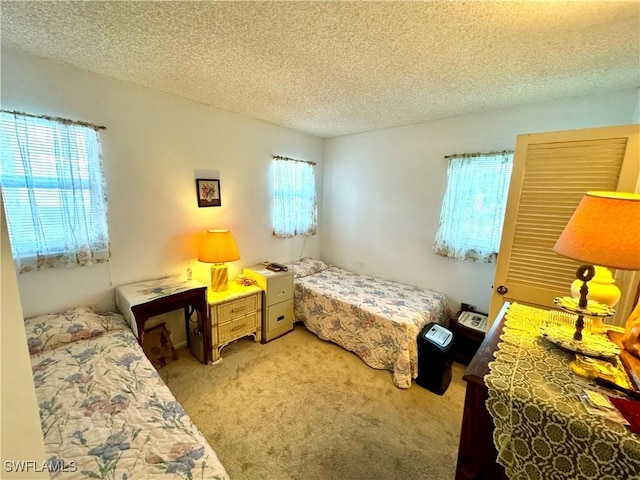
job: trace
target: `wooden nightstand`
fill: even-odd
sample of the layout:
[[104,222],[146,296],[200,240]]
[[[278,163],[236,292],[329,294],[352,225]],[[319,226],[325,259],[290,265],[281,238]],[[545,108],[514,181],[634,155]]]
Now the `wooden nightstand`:
[[485,337],[485,332],[473,329],[459,323],[457,318],[452,321],[451,328],[454,332],[454,338],[453,359],[461,364],[468,365],[478,350]]
[[213,292],[208,289],[208,302],[210,310],[211,328],[212,360],[216,361],[220,359],[220,353],[223,347],[236,340],[245,336],[252,335],[255,341],[260,341],[262,326],[262,289],[256,286],[245,286],[230,282],[228,290],[221,292]]
[[264,300],[262,338],[263,342],[267,342],[293,330],[293,322],[294,318],[293,307],[293,271],[274,272],[266,269],[264,265],[259,264],[254,266],[243,269],[243,274],[247,277],[256,281],[258,285],[264,290]]

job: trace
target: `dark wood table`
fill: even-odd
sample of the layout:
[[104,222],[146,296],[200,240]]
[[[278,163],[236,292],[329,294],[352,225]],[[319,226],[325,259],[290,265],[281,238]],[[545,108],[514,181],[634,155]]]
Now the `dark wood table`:
[[484,382],[484,378],[489,372],[488,364],[494,360],[494,356],[504,324],[504,314],[509,304],[505,304],[466,370],[463,379],[467,382],[455,480],[508,480],[504,468],[496,462],[497,454],[493,440],[494,422],[486,408],[485,403],[488,397],[488,390]]
[[459,323],[458,319],[456,318],[452,320],[450,326],[454,332],[454,342],[453,357],[454,361],[465,365],[469,365],[485,338],[485,332],[476,330]]
[[[204,347],[204,365],[209,362],[211,354],[210,335],[211,327],[208,313],[207,292],[207,286],[196,282],[184,282],[172,284],[172,278],[163,279],[127,285],[116,288],[116,302],[120,310],[131,325],[131,313],[135,320],[136,329],[133,329],[141,346],[143,342],[146,322],[151,317],[181,309],[184,309],[187,347],[190,341],[190,334],[189,319],[195,311],[198,315],[198,323],[202,332]],[[139,292],[143,292],[149,296],[140,301]]]

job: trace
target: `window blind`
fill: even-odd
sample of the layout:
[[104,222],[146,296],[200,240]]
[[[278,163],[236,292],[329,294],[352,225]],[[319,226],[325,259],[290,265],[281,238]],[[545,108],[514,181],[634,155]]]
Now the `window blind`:
[[99,139],[95,129],[85,126],[3,111],[0,120],[0,138],[2,149],[0,165],[0,179],[13,255],[20,272],[56,266],[82,265],[105,261],[108,257],[107,215],[104,182],[101,165]]

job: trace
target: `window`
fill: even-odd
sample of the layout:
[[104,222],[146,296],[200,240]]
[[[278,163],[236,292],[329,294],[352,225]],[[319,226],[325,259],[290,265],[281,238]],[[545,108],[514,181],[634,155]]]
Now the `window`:
[[314,163],[290,158],[275,156],[274,161],[273,190],[273,235],[280,237],[293,237],[297,235],[316,235],[317,225],[316,186],[315,180]]
[[470,259],[486,263],[496,262],[505,211],[513,158],[513,152],[496,152],[483,154],[463,154],[450,157],[447,172],[447,186],[441,212],[439,226],[432,251],[439,255],[458,260]]
[[22,113],[2,111],[0,119],[0,141],[2,145],[0,161],[0,179],[13,257],[19,273],[48,268],[108,262],[109,249],[106,200],[97,129],[104,128],[82,123],[48,117],[38,117]]

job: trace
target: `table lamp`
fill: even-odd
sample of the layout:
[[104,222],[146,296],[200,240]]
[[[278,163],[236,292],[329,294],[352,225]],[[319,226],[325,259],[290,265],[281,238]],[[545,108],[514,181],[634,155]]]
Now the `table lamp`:
[[[586,193],[573,214],[553,248],[555,252],[571,259],[586,263],[577,269],[576,276],[580,284],[579,293],[578,310],[589,316],[589,299],[604,305],[617,302],[620,294],[613,282],[613,278],[605,267],[626,270],[640,270],[640,195],[634,193],[594,191]],[[599,296],[596,288],[590,293],[590,282],[594,277],[596,269],[600,270],[600,278],[604,278],[609,292],[612,286],[618,293],[606,292],[605,296]],[[582,340],[583,314],[579,313],[574,336],[575,340]]]
[[203,241],[198,258],[199,261],[207,263],[213,263],[211,270],[211,289],[216,292],[224,291],[228,289],[228,275],[226,262],[234,261],[241,258],[234,240],[229,230],[208,230]]

